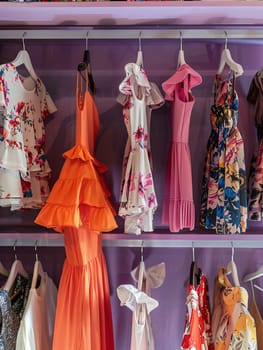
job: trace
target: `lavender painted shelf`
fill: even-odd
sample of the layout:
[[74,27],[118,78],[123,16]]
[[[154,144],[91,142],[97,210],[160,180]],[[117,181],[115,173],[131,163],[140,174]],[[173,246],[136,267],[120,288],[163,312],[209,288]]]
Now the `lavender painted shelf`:
[[205,26],[210,25],[263,25],[263,20],[262,16],[263,8],[263,1],[211,1],[187,1],[183,2],[173,1],[118,2],[36,2],[28,3],[24,2],[20,3],[14,2],[0,2],[0,14],[1,28],[5,27],[50,26],[125,26],[130,25],[143,26],[160,25],[158,26],[173,25],[201,25]]

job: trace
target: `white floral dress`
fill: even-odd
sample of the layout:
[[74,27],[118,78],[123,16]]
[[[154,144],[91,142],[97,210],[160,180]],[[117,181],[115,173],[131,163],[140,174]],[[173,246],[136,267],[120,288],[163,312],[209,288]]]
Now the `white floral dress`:
[[49,175],[51,171],[47,161],[44,148],[45,146],[45,137],[44,120],[46,116],[56,111],[56,107],[41,80],[34,81],[31,77],[24,78],[20,75],[12,63],[8,63],[0,66],[0,206],[10,206],[12,210],[23,208],[41,207],[44,203],[49,191],[48,184]]
[[121,189],[121,197],[120,202],[119,215],[125,219],[125,223],[124,232],[129,233],[140,234],[142,231],[149,232],[153,231],[153,216],[157,206],[157,200],[155,192],[150,159],[149,133],[150,113],[149,107],[156,108],[164,103],[164,100],[156,85],[149,82],[143,68],[134,63],[130,63],[125,66],[126,76],[119,87],[120,93],[129,98],[119,98],[117,101],[123,104],[123,112],[124,122],[127,129],[128,137],[123,159],[123,169]]

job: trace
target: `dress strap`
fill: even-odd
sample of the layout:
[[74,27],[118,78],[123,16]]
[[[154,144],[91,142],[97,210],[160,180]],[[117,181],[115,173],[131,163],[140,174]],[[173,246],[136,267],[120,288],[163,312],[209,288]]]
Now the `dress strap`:
[[183,83],[184,85],[183,87],[184,91],[184,95],[187,103],[189,100],[189,92],[190,78],[190,74],[187,74],[187,76]]
[[[84,128],[82,124],[83,124],[82,117],[83,119],[82,112],[86,106],[84,106],[85,102],[85,97],[86,93],[88,90],[88,72],[86,67],[85,72],[85,78],[83,76],[81,72],[77,70],[76,89],[76,129],[75,134],[76,132],[76,143],[79,144],[83,143],[84,139],[85,141],[87,136],[86,133],[86,128]],[[83,94],[83,79],[85,79],[86,91]]]

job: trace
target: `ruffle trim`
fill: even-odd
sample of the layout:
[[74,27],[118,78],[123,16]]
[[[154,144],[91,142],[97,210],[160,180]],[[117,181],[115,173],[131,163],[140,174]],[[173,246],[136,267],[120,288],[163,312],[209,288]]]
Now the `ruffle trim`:
[[63,153],[63,158],[68,159],[74,160],[78,159],[84,162],[92,162],[97,171],[101,174],[106,172],[107,170],[108,172],[108,167],[99,161],[97,160],[91,155],[86,147],[80,144],[77,144],[69,150]]
[[108,199],[108,193],[106,190],[105,185],[100,174],[105,171],[106,167],[102,164],[93,158],[85,147],[81,145],[76,145],[68,151],[63,154],[66,160],[61,171],[59,179],[54,185],[45,205],[41,210],[34,223],[63,232],[62,227],[79,227],[85,224],[90,230],[99,231],[110,231],[118,227],[114,218],[114,211]]
[[195,209],[194,202],[192,201],[182,200],[170,199],[169,201],[169,205],[168,216],[166,210],[163,211],[162,219],[162,223],[164,224],[168,224],[169,226],[170,232],[178,232],[183,229],[186,228],[192,230],[194,229],[195,221]]
[[67,227],[74,227],[78,228],[85,225],[89,231],[93,231],[106,232],[111,231],[117,227],[117,225],[110,208],[106,207],[103,208],[93,207],[84,204],[79,206],[67,206],[69,207],[54,204],[50,203],[47,203],[35,220],[35,223],[45,227],[54,229],[55,231],[63,233],[64,229]]

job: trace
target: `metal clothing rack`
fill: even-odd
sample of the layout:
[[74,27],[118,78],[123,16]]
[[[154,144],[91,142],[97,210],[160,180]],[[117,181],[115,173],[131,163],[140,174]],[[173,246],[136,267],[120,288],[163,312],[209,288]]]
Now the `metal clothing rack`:
[[185,39],[225,39],[227,34],[229,40],[246,39],[263,39],[263,27],[254,27],[252,28],[248,26],[237,28],[235,28],[224,26],[224,28],[191,28],[191,29],[182,27],[182,28],[171,29],[161,28],[140,28],[134,29],[120,28],[116,29],[112,28],[100,29],[87,28],[66,27],[62,29],[57,27],[49,29],[0,29],[0,39],[32,39],[36,40],[49,39],[53,40],[62,39],[108,39],[112,40],[117,39],[138,39],[139,37],[142,39],[180,39],[181,35]]
[[[136,235],[120,233],[103,233],[102,238],[104,247],[136,247],[155,248],[240,248],[244,249],[259,248],[263,248],[263,236],[259,234],[223,235],[207,234],[186,234],[182,233],[178,234],[160,233],[145,233],[141,235]],[[0,246],[23,246],[54,247],[63,247],[64,243],[63,234],[57,233],[51,233],[46,232],[42,233],[0,233]]]

